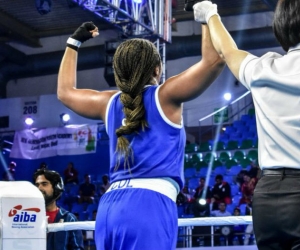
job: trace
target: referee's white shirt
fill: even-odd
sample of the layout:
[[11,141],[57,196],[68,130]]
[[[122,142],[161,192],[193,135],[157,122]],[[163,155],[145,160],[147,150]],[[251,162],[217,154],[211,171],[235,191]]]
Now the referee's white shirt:
[[240,81],[245,87],[251,91],[254,103],[256,116],[258,139],[259,164],[262,169],[272,169],[284,167],[300,169],[300,43],[297,46],[290,49],[286,55],[282,55],[272,52],[267,53],[261,57],[257,57],[249,54],[242,63],[239,72],[239,77]]

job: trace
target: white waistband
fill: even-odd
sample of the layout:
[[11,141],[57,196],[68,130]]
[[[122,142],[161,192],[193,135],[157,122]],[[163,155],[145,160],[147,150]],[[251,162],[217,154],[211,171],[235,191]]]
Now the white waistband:
[[169,181],[165,179],[157,178],[144,178],[146,179],[140,178],[142,179],[130,179],[118,181],[111,184],[109,188],[106,192],[108,192],[119,189],[130,188],[140,188],[147,189],[158,192],[168,197],[174,201],[175,203],[178,193],[177,188]]

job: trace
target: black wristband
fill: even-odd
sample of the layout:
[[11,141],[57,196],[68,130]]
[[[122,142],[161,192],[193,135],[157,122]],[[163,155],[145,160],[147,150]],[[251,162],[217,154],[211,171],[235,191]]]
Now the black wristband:
[[79,47],[75,46],[71,44],[66,44],[66,46],[76,51],[78,51]]

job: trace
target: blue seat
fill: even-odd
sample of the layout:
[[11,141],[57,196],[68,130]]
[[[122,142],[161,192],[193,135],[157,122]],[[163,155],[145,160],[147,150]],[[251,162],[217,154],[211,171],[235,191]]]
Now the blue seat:
[[185,178],[191,178],[197,175],[196,174],[197,171],[195,167],[189,167],[191,168],[186,168],[184,171]]
[[241,169],[242,171],[242,166],[240,165],[235,165],[231,167],[228,171],[227,175],[235,176],[240,173]]
[[179,205],[177,206],[178,218],[182,218],[184,214],[184,209],[186,208],[182,205]]
[[[198,171],[202,168],[204,168],[208,166],[208,164],[207,163],[203,161],[198,161],[200,162],[197,162],[196,166],[195,166]],[[199,176],[198,173],[197,176]]]
[[227,182],[228,184],[232,185],[233,183],[233,176],[224,175],[223,178],[223,180]]
[[217,175],[219,174],[224,175],[226,174],[227,170],[226,166],[217,166],[214,170],[214,174]]
[[243,121],[237,120],[239,121],[235,121],[233,124],[233,126],[237,132],[243,133],[249,130],[248,129],[248,128]]
[[237,195],[242,196],[238,193],[240,193],[240,187],[238,185],[234,184],[232,185],[231,186],[231,196],[233,197]]
[[204,177],[206,176],[208,169],[208,167],[204,167],[200,168],[200,169],[197,175],[197,176]]
[[78,220],[81,221],[86,221],[90,218],[88,218],[88,214],[87,211],[83,211],[79,213],[79,215]]
[[242,140],[253,140],[256,134],[255,132],[251,131],[247,131],[243,132],[242,136]]
[[232,199],[232,204],[235,204],[235,206],[238,206],[241,198],[242,198],[241,194],[237,194],[233,196]]
[[200,179],[196,177],[197,178],[192,178],[188,180],[188,188],[191,189],[196,189],[199,185],[199,181]]
[[257,129],[256,124],[252,124],[250,125],[249,126],[249,132],[252,132],[257,133]]
[[229,134],[227,133],[224,133],[220,134],[219,140],[223,141],[224,140],[229,140]]
[[86,204],[73,203],[72,205],[71,212],[74,213],[78,213],[82,212],[86,210]]
[[234,210],[236,207],[236,205],[234,204],[229,204],[226,206],[226,210],[232,214],[233,215]]
[[246,210],[247,204],[240,204],[239,208],[240,206],[241,215],[246,215]]
[[224,133],[228,135],[229,135],[235,132],[236,131],[234,127],[232,126],[228,126],[225,128],[225,132]]
[[240,141],[242,138],[242,132],[236,131],[238,132],[235,132],[231,134],[230,135],[230,140],[233,141]]
[[241,116],[240,120],[244,122],[246,125],[250,120],[251,122],[254,118],[255,117],[247,114],[245,114]]
[[225,164],[226,166],[229,170],[234,166],[235,166],[238,164],[234,161],[236,160],[230,159],[228,160],[227,160]]
[[93,204],[89,204],[86,209],[87,214],[88,216],[88,220],[93,220],[93,213],[95,210],[96,212],[98,208],[98,204],[94,203]]
[[209,187],[213,187],[215,184],[215,176],[210,176],[208,184]]
[[240,120],[235,120],[232,124],[233,127],[235,128],[240,127],[245,125],[244,121]]
[[72,184],[71,188],[70,186],[69,195],[72,196],[77,196],[79,193],[79,185]]

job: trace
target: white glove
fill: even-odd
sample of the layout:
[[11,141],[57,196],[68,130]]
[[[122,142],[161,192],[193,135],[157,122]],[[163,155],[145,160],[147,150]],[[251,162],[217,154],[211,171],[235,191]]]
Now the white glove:
[[200,22],[203,24],[207,24],[209,20],[213,15],[217,15],[219,16],[217,9],[217,5],[212,3],[213,2],[205,0],[197,3],[193,6],[194,11],[194,15],[195,21]]

